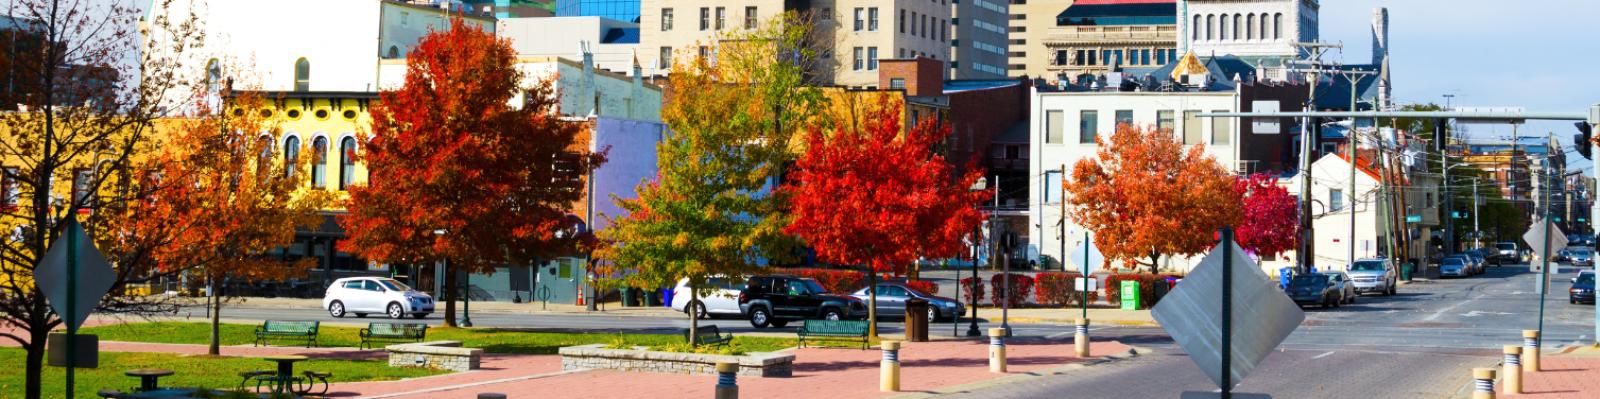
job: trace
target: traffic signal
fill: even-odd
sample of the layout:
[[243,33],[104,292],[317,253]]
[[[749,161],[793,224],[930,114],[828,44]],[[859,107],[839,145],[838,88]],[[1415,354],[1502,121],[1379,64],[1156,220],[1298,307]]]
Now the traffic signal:
[[1586,121],[1575,122],[1576,128],[1581,132],[1574,136],[1574,145],[1582,156],[1587,159],[1593,159],[1591,150],[1592,126]]

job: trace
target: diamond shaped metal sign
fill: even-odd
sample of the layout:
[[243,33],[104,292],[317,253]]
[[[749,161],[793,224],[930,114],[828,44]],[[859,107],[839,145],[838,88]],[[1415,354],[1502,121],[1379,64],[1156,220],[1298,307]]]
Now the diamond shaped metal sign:
[[[46,297],[51,308],[74,329],[82,324],[115,282],[115,273],[104,257],[96,248],[77,223],[73,220],[67,227],[65,234],[52,243],[35,270],[35,278],[39,288]],[[75,311],[73,320],[65,320],[67,313],[69,270],[67,259],[69,234],[75,243],[77,270],[75,297]]]
[[[1079,264],[1081,273],[1088,274],[1101,267],[1104,263],[1104,256],[1093,242],[1089,236],[1085,235],[1086,240],[1074,249],[1069,256],[1067,261]],[[1085,260],[1087,256],[1087,263]]]
[[[1213,249],[1174,290],[1168,293],[1152,310],[1152,316],[1216,385],[1223,386],[1221,356],[1230,356],[1230,382],[1236,385],[1246,376],[1304,320],[1304,313],[1260,269],[1242,249],[1231,244],[1226,248],[1220,245]],[[1231,256],[1232,282],[1231,353],[1222,354],[1223,256]]]
[[1528,244],[1532,251],[1548,258],[1549,254],[1539,253],[1544,251],[1544,242],[1546,234],[1550,234],[1549,239],[1549,253],[1554,254],[1566,248],[1569,243],[1565,234],[1556,224],[1545,222],[1541,219],[1531,224],[1528,230],[1523,237],[1524,242]]

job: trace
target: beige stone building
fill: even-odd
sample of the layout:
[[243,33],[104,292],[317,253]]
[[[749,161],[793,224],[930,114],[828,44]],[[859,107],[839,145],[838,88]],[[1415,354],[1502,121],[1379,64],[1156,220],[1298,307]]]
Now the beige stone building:
[[641,5],[640,40],[641,60],[659,68],[668,68],[678,56],[714,56],[718,33],[754,28],[790,10],[810,17],[820,32],[822,50],[815,74],[819,83],[844,86],[877,87],[879,60],[923,56],[946,62],[951,60],[951,0],[839,0],[802,3],[774,0],[644,0]]
[[1011,70],[1014,76],[1042,77],[1048,80],[1083,80],[1079,77],[1099,75],[1120,68],[1154,68],[1176,61],[1179,32],[1177,21],[1178,9],[1175,1],[1135,1],[1081,0],[1032,2],[1024,5],[1013,5],[1014,9],[1028,7],[1020,17],[1013,13],[1012,65]]
[[1008,64],[1008,72],[1010,76],[1017,77],[1025,76],[1030,78],[1048,75],[1048,52],[1044,44],[1046,36],[1055,26],[1055,17],[1075,2],[1073,0],[1013,0],[1009,6],[1010,18],[1009,23]]

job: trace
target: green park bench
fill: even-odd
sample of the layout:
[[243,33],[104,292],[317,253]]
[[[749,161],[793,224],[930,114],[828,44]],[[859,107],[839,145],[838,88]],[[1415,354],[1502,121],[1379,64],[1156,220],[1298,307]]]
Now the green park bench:
[[358,348],[375,348],[374,343],[378,341],[397,342],[421,342],[425,337],[427,325],[420,323],[396,323],[374,322],[369,324],[368,328],[360,329],[358,333],[361,340]]
[[315,321],[293,321],[267,320],[262,325],[257,327],[255,331],[255,346],[268,346],[271,339],[280,338],[285,338],[305,341],[308,348],[316,345],[316,341],[319,322]]
[[[696,329],[692,337],[692,342],[696,345],[705,345],[724,346],[731,342],[733,338],[732,334],[722,334],[716,325],[701,325]],[[690,331],[685,330],[686,337]]]
[[861,349],[867,349],[869,345],[869,340],[867,336],[869,323],[864,320],[806,320],[797,332],[799,339],[799,346],[803,349],[806,345],[806,340],[811,337],[814,341],[818,338],[857,340],[861,341]]

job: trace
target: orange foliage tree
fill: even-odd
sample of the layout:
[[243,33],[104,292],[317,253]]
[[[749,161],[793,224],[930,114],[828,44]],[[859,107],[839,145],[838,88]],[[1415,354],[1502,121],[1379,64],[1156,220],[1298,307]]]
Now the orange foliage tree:
[[[883,99],[870,113],[864,132],[843,125],[830,134],[814,128],[806,135],[807,149],[797,162],[793,182],[782,189],[790,194],[793,220],[785,230],[800,237],[824,260],[835,263],[866,266],[870,270],[868,288],[876,287],[870,280],[879,273],[903,274],[918,257],[942,258],[958,256],[964,247],[962,237],[981,223],[984,216],[976,207],[988,194],[968,190],[983,174],[972,166],[962,175],[932,148],[951,132],[931,118],[903,132],[901,121],[902,108]],[[876,334],[876,291],[869,289],[869,319]]]
[[[523,74],[514,67],[516,54],[508,40],[466,25],[457,17],[448,29],[426,34],[407,58],[409,68],[402,88],[384,92],[372,111],[371,133],[356,158],[366,163],[370,175],[366,184],[349,187],[348,213],[339,220],[351,238],[340,245],[372,261],[422,263],[447,260],[444,296],[446,323],[454,327],[457,272],[488,272],[498,265],[527,263],[537,259],[572,254],[591,240],[578,219],[568,217],[572,206],[584,197],[583,176],[604,161],[604,156],[574,146],[585,125],[559,117],[557,95],[549,80],[522,88]],[[526,93],[520,109],[509,105],[514,93]]]
[[219,355],[219,315],[228,291],[223,288],[226,283],[277,280],[301,275],[315,262],[311,259],[287,261],[267,253],[293,244],[296,228],[311,229],[321,223],[317,210],[327,203],[326,191],[302,190],[304,172],[293,173],[309,164],[284,164],[274,157],[274,138],[281,134],[278,124],[254,111],[267,105],[259,92],[234,92],[224,89],[220,94],[224,105],[218,110],[207,100],[196,101],[197,117],[177,122],[170,139],[183,145],[168,146],[149,162],[152,182],[162,188],[157,195],[138,204],[144,222],[177,227],[170,243],[159,248],[154,256],[164,265],[199,272],[208,286],[208,304],[211,321],[209,355]]
[[1214,232],[1221,227],[1237,225],[1241,218],[1241,196],[1234,188],[1234,179],[1216,160],[1205,154],[1203,145],[1195,145],[1187,149],[1168,131],[1141,128],[1125,124],[1119,126],[1108,143],[1097,137],[1096,142],[1100,147],[1096,157],[1079,160],[1074,166],[1072,179],[1065,184],[1070,197],[1068,212],[1075,222],[1092,231],[1103,254],[1110,258],[1138,262],[1146,258],[1151,271],[1156,273],[1160,255],[1189,255],[1201,253],[1214,244]]

